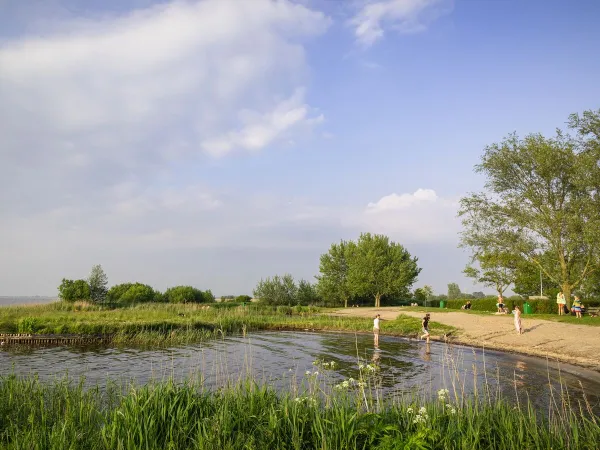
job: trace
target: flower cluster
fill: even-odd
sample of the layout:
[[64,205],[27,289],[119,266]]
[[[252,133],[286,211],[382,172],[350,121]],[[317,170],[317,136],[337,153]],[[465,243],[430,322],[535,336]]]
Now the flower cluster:
[[319,374],[319,372],[317,371],[312,372],[309,370],[308,369],[305,373],[306,376],[313,377],[317,377]]
[[414,425],[415,424],[422,424],[426,423],[429,418],[425,407],[421,407],[418,414],[417,414],[413,420]]
[[366,383],[358,381],[352,378],[348,378],[348,379],[336,385],[335,386],[334,388],[338,390],[344,389],[348,389],[355,386],[357,387],[361,387],[361,388],[366,386]]
[[317,400],[315,398],[311,397],[297,397],[293,400],[298,404],[306,404],[314,406],[317,404]]
[[364,370],[368,373],[373,373],[380,370],[379,366],[378,366],[374,364],[359,364],[359,370]]
[[312,362],[312,364],[315,366],[320,367],[323,369],[329,369],[333,370],[336,366],[336,362],[335,361],[325,362],[318,359]]
[[450,404],[446,404],[446,410],[451,414],[456,414],[456,409]]
[[441,401],[445,401],[447,400],[449,396],[449,392],[448,389],[439,389],[437,395],[438,393],[438,399]]

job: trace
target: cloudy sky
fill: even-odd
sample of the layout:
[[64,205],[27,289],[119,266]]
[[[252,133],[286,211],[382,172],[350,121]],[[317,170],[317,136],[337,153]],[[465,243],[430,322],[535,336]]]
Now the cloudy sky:
[[439,292],[445,292],[447,282],[456,281],[466,293],[481,289],[461,275],[469,256],[458,248],[457,201],[462,195],[481,188],[483,181],[471,172],[485,146],[514,131],[552,133],[571,113],[600,106],[599,1],[568,1],[379,0],[218,0],[184,1],[119,0],[0,0],[0,295],[55,295],[60,279],[86,277],[92,264],[102,263],[111,283],[142,280],[160,289],[177,284],[189,284],[221,294],[249,293],[259,278],[286,272],[311,280],[318,270],[318,257],[334,241],[357,238],[361,230],[387,234],[418,256],[423,269],[417,285],[430,284]]

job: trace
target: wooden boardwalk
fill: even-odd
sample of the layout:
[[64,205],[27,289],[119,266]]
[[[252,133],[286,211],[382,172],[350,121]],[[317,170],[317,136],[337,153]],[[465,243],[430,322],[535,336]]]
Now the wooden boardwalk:
[[111,338],[109,335],[78,335],[74,334],[68,335],[47,335],[25,334],[0,334],[0,346],[17,345],[40,346],[49,345],[86,345],[110,342]]

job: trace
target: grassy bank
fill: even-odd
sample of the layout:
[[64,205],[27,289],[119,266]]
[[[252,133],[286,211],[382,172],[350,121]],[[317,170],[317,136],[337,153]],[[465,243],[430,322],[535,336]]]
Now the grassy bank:
[[596,449],[600,438],[600,421],[585,406],[571,408],[555,399],[549,411],[541,413],[526,403],[514,404],[492,397],[466,399],[453,392],[438,391],[437,398],[397,397],[381,399],[366,369],[356,380],[349,379],[329,390],[316,381],[317,375],[309,374],[294,391],[280,393],[249,380],[215,391],[207,391],[194,384],[177,385],[167,382],[123,390],[115,386],[88,390],[64,381],[46,384],[34,379],[0,378],[0,449],[215,449],[381,449],[508,449],[549,448]]
[[[126,308],[110,309],[88,304],[75,304],[59,302],[45,305],[9,307],[0,308],[0,332],[7,333],[64,334],[112,334],[115,343],[156,344],[170,344],[192,342],[225,334],[242,333],[253,331],[285,329],[292,330],[324,330],[368,332],[372,330],[372,320],[364,318],[331,316],[317,309],[305,307],[294,308],[253,305],[239,306],[164,304],[143,304]],[[416,336],[421,329],[420,320],[401,315],[397,320],[383,322],[382,333],[401,336]],[[434,335],[452,331],[453,327],[432,323],[431,330]]]

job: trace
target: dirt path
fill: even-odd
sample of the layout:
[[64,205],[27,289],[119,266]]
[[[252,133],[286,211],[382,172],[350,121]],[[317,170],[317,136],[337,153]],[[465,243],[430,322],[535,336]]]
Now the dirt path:
[[[455,327],[461,331],[449,336],[448,340],[455,343],[538,356],[550,358],[600,371],[600,327],[561,323],[537,319],[529,319],[524,315],[522,322],[525,332],[522,336],[516,334],[512,315],[488,315],[471,314],[458,312],[431,313],[431,320],[440,323]],[[371,317],[379,313],[383,319],[394,320],[400,313],[413,317],[421,318],[425,313],[412,311],[408,308],[385,307],[383,308],[350,308],[336,311],[335,314],[352,316]],[[443,336],[431,336],[435,339],[443,340]],[[382,322],[382,333],[385,333],[385,322]]]

